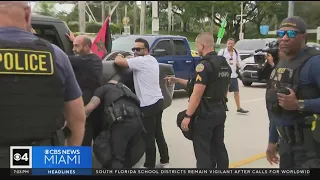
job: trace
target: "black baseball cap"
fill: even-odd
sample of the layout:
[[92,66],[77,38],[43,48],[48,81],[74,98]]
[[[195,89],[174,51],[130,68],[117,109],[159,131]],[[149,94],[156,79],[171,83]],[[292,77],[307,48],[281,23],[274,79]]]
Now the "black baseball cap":
[[307,24],[306,23],[301,17],[297,16],[291,16],[293,17],[289,17],[283,20],[280,25],[279,29],[283,27],[291,27],[295,28],[301,32],[302,33],[306,33],[307,28]]

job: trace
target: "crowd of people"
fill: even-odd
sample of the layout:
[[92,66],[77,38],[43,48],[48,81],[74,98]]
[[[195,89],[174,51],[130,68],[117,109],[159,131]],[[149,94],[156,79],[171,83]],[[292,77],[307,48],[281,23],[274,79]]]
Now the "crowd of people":
[[[61,145],[78,146],[92,146],[96,157],[104,168],[132,168],[145,153],[145,162],[142,168],[169,168],[169,152],[162,126],[163,98],[159,82],[159,65],[156,59],[150,55],[150,48],[148,42],[141,38],[136,39],[132,49],[134,56],[128,57],[118,54],[114,62],[116,66],[132,70],[134,87],[127,87],[128,80],[124,74],[107,78],[102,75],[103,65],[100,58],[90,51],[92,43],[90,38],[83,35],[75,37],[71,33],[67,35],[72,42],[75,55],[69,57],[58,47],[34,35],[30,24],[31,12],[29,4],[23,1],[16,2],[2,1],[0,5],[0,39],[1,53],[10,54],[3,57],[3,61],[9,61],[10,55],[18,51],[24,54],[15,61],[27,62],[18,73],[7,65],[0,69],[0,81],[2,85],[0,90],[1,130],[0,167],[9,167],[9,153],[1,147],[12,145],[57,146]],[[266,101],[270,122],[270,135],[267,150],[267,158],[270,163],[279,163],[276,146],[279,143],[280,168],[318,167],[320,155],[318,131],[311,131],[310,124],[306,120],[319,112],[320,100],[320,52],[314,49],[306,47],[306,24],[300,17],[290,17],[283,20],[277,33],[279,44],[279,53],[267,53],[267,62],[272,70],[266,93]],[[167,82],[183,84],[188,92],[189,100],[186,110],[180,113],[177,120],[183,133],[192,141],[198,168],[216,168],[225,169],[229,167],[229,158],[224,142],[224,128],[227,108],[225,104],[227,92],[234,92],[238,113],[249,113],[240,106],[239,88],[236,70],[241,59],[234,47],[235,39],[228,39],[227,48],[222,50],[217,54],[214,49],[213,33],[203,32],[198,35],[195,41],[201,59],[196,67],[194,76],[189,79],[182,79],[175,77],[166,77]],[[42,63],[27,69],[28,60],[28,53],[32,53]],[[156,144],[160,154],[160,165],[156,165]],[[66,142],[57,139],[62,129],[66,137]]]

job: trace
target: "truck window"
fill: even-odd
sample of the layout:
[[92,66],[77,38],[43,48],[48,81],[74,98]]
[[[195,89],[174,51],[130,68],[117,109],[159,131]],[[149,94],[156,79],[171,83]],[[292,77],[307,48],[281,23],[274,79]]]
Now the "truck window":
[[45,25],[33,24],[32,27],[35,30],[39,37],[40,37],[47,40],[53,44],[57,45],[59,48],[64,49],[62,42],[57,30],[56,29],[53,25]]
[[172,55],[172,49],[171,45],[170,40],[160,40],[153,49],[153,51],[157,50],[158,49],[164,49],[166,53],[166,56]]
[[187,55],[187,50],[185,44],[186,43],[182,40],[173,40],[175,52],[174,56],[175,55],[179,55],[179,56],[183,55]]

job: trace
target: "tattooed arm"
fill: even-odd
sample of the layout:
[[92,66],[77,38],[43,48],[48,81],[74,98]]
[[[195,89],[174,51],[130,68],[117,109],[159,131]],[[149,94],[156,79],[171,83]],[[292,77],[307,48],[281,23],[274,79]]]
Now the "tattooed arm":
[[85,107],[85,113],[87,118],[93,110],[99,106],[100,102],[101,102],[99,97],[95,96],[93,96],[90,101]]
[[85,107],[85,113],[87,117],[88,117],[93,110],[99,106],[101,102],[104,98],[104,97],[107,93],[111,85],[108,84],[103,86],[95,90],[94,94],[90,101]]

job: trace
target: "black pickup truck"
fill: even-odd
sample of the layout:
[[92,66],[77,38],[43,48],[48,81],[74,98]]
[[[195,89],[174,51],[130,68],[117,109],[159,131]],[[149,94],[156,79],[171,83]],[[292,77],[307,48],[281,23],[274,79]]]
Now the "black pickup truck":
[[[41,37],[47,40],[61,48],[67,55],[73,55],[72,44],[65,34],[69,32],[69,29],[65,23],[57,18],[37,15],[33,15],[31,22],[33,28],[37,33]],[[174,91],[174,85],[169,85],[165,79],[163,78],[169,75],[173,76],[175,75],[174,70],[172,65],[159,63],[160,71],[160,84],[163,96],[164,96],[164,109],[170,106],[172,102],[172,99]],[[118,68],[115,67],[112,59],[111,62],[109,57],[108,62],[106,58],[103,61],[103,75],[110,77],[117,73],[118,73]]]

